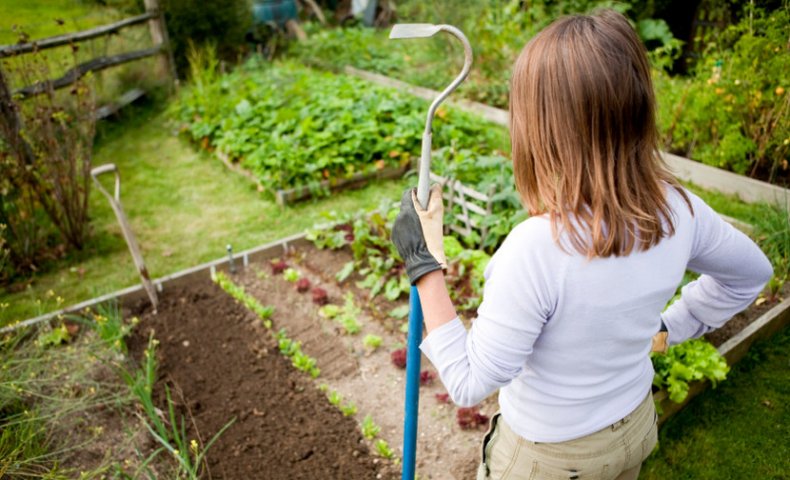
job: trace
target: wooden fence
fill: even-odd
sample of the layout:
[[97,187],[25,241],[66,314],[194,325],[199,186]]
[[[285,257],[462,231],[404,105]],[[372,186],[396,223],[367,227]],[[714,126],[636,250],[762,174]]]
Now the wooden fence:
[[159,5],[159,0],[145,0],[146,13],[80,32],[70,33],[12,45],[0,46],[0,59],[33,53],[66,45],[73,45],[80,42],[118,33],[122,29],[148,22],[153,47],[106,56],[100,56],[78,64],[57,78],[39,82],[12,91],[6,83],[5,77],[0,70],[0,104],[11,103],[10,95],[22,99],[41,94],[51,89],[60,89],[73,84],[90,72],[97,72],[112,67],[158,55],[160,59],[161,68],[170,75],[174,82],[177,78],[172,53],[169,42],[163,13]]

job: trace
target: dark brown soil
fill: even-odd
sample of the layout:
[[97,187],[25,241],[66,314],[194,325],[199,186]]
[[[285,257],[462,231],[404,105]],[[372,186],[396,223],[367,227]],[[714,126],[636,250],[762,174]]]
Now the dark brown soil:
[[160,343],[157,354],[159,365],[158,397],[163,400],[163,385],[168,384],[180,409],[189,419],[188,438],[198,437],[202,446],[231,419],[236,420],[219,438],[207,454],[211,478],[241,479],[252,478],[279,479],[358,479],[393,478],[382,462],[370,455],[353,419],[342,416],[304,374],[296,370],[278,351],[273,338],[256,317],[209,281],[196,283],[188,288],[164,292],[157,316],[146,308],[139,311],[141,322],[129,343],[133,355],[138,359],[147,343],[149,331],[153,330]]
[[[275,329],[286,328],[289,337],[302,341],[302,351],[316,359],[322,373],[317,380],[358,408],[356,418],[359,423],[367,416],[381,429],[376,438],[385,440],[397,456],[402,456],[405,371],[393,365],[390,355],[392,351],[402,348],[407,336],[397,328],[406,320],[390,318],[386,313],[399,304],[377,298],[371,302],[367,292],[353,284],[352,278],[339,286],[333,274],[352,258],[347,251],[316,250],[308,246],[291,252],[283,260],[313,286],[326,289],[330,305],[344,306],[344,295],[352,293],[356,305],[365,307],[356,318],[362,331],[350,336],[338,323],[321,315],[319,306],[313,303],[309,292],[299,293],[295,284],[284,279],[283,275],[274,273],[269,262],[254,265],[232,277],[234,281],[262,303],[275,309],[273,320]],[[456,407],[436,401],[436,395],[446,393],[444,388],[437,379],[433,384],[420,386],[418,451],[416,465],[419,478],[439,480],[463,480],[474,478],[478,462],[479,443],[484,433],[482,426],[479,430],[463,430],[456,424]],[[363,345],[366,333],[382,337],[382,345],[373,351]],[[481,403],[482,412],[489,415],[496,411],[496,395]],[[436,373],[427,359],[422,358],[422,370]]]
[[787,298],[790,293],[790,282],[784,285],[775,301],[765,301],[759,305],[753,304],[746,310],[736,315],[722,327],[705,335],[705,338],[715,346],[719,346],[734,336],[746,327],[779,303],[782,299]]

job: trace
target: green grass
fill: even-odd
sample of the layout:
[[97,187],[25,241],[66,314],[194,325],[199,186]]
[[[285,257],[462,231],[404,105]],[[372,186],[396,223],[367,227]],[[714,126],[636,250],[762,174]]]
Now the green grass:
[[[0,0],[0,45],[13,44],[20,40],[19,31],[24,32],[33,40],[85,30],[129,17],[142,12],[122,12],[111,6],[102,6],[94,0]],[[2,66],[11,88],[16,89],[47,78],[57,78],[79,63],[95,58],[151,47],[152,42],[147,24],[143,23],[115,33],[79,43],[79,49],[74,56],[68,45],[5,59]],[[147,58],[93,73],[97,104],[102,105],[114,100],[122,93],[134,87],[139,87],[149,91],[166,83],[166,76],[160,71],[156,58]]]
[[[224,256],[227,243],[239,251],[303,231],[321,218],[321,213],[328,210],[346,211],[375,206],[383,199],[397,199],[405,185],[402,181],[378,182],[359,190],[343,192],[321,200],[304,202],[284,209],[257,191],[249,181],[225,168],[220,162],[176,137],[164,114],[142,112],[131,120],[117,126],[100,141],[94,153],[94,165],[114,162],[122,175],[121,200],[152,276],[157,277]],[[58,296],[64,298],[66,304],[73,304],[138,283],[139,279],[117,223],[107,201],[97,190],[92,189],[90,202],[93,231],[93,239],[85,251],[71,255],[52,270],[37,276],[30,287],[20,293],[0,293],[0,326],[56,309]]]
[[687,182],[683,182],[684,186],[704,200],[709,206],[719,213],[753,225],[760,223],[764,216],[768,206],[760,203],[754,204],[747,203],[741,200],[736,195],[730,195],[711,190],[706,190],[698,186]]
[[[37,39],[90,28],[117,19],[117,14],[114,10],[105,8],[98,8],[96,3],[85,0],[0,0],[0,44],[12,44],[18,42],[18,34],[13,31],[14,26],[18,26],[33,39]],[[59,24],[56,20],[61,20],[63,24]]]
[[706,480],[743,479],[787,479],[790,471],[790,445],[789,439],[790,413],[790,329],[786,328],[770,340],[755,345],[746,358],[734,367],[727,380],[714,389],[709,389],[663,426],[659,435],[659,449],[643,466],[640,479]]
[[107,364],[115,360],[117,353],[111,350],[90,332],[83,333],[80,338],[67,345],[53,345],[45,339],[53,339],[49,325],[44,325],[35,330],[0,338],[0,413],[0,478],[76,478],[78,473],[62,467],[61,460],[78,456],[83,449],[95,452],[97,443],[105,442],[107,458],[97,457],[91,464],[98,470],[86,473],[79,478],[99,478],[100,471],[108,466],[113,456],[127,450],[135,439],[130,435],[119,442],[120,436],[115,436],[111,446],[101,435],[113,433],[96,424],[98,411],[114,410],[124,419],[118,423],[125,428],[137,424],[129,391],[117,382],[107,379]]

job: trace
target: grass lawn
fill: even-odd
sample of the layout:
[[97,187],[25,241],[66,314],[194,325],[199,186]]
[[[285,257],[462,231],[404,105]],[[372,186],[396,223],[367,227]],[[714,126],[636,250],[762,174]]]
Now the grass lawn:
[[790,329],[786,328],[771,339],[753,346],[747,357],[734,367],[726,380],[715,389],[709,389],[691,402],[689,406],[673,417],[662,428],[659,435],[659,448],[643,466],[640,479],[706,480],[745,479],[777,480],[790,478],[790,373]]
[[13,26],[19,26],[32,40],[62,34],[94,27],[118,19],[118,14],[113,9],[105,8],[98,8],[94,2],[79,0],[0,0],[0,41],[0,45],[11,44],[18,42],[18,33],[13,31]]
[[[98,144],[94,154],[94,165],[116,163],[122,175],[121,199],[151,274],[158,277],[223,256],[228,242],[238,251],[303,231],[321,218],[321,213],[328,210],[349,211],[376,206],[382,199],[397,199],[406,183],[400,181],[378,182],[359,190],[345,192],[317,201],[308,201],[283,209],[257,191],[249,181],[228,170],[218,161],[197,151],[183,140],[176,137],[164,114],[158,114],[148,111],[116,126]],[[138,283],[139,279],[115,217],[105,197],[93,188],[90,201],[94,237],[84,252],[72,254],[52,270],[37,276],[26,290],[12,294],[0,293],[0,326],[57,309],[57,295],[71,304]],[[110,191],[112,179],[106,179]]]

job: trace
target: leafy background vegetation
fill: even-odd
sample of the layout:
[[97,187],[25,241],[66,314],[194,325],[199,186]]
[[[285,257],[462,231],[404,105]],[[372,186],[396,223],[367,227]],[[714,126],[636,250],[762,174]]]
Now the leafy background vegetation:
[[[417,2],[407,2],[400,12],[404,19],[452,23],[460,26],[471,40],[475,53],[475,65],[470,77],[458,92],[468,98],[506,109],[511,65],[522,47],[535,33],[559,15],[586,11],[593,7],[613,7],[630,16],[650,51],[659,106],[659,122],[665,148],[708,164],[782,184],[788,184],[788,161],[790,153],[790,97],[785,93],[790,52],[788,33],[790,2],[766,2],[766,8],[743,2],[723,6],[709,2],[701,5],[709,10],[723,9],[737,21],[726,28],[700,33],[695,42],[704,45],[693,54],[699,57],[688,69],[688,75],[679,75],[676,67],[683,52],[683,42],[675,38],[664,20],[644,16],[654,13],[659,2],[530,2],[527,8],[518,1],[504,2],[465,2],[463,6],[435,2],[428,7]],[[289,53],[308,64],[338,70],[347,65],[374,71],[426,87],[442,89],[459,69],[463,57],[456,42],[443,37],[422,41],[389,41],[386,32],[351,27],[318,31],[308,42],[292,44]]]

